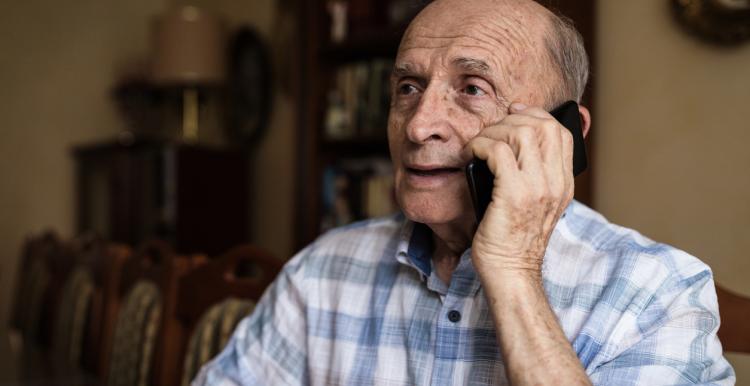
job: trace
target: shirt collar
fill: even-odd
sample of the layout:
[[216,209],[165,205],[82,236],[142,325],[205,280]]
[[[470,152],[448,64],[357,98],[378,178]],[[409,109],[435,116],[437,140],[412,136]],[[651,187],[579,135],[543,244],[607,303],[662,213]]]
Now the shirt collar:
[[409,266],[418,271],[422,280],[431,289],[443,295],[448,292],[448,287],[454,285],[458,293],[464,296],[474,295],[480,287],[480,283],[474,269],[470,258],[472,249],[467,249],[462,255],[452,279],[456,283],[443,283],[433,274],[432,265],[432,253],[434,248],[431,229],[427,225],[404,219],[397,250],[397,259],[400,263]]
[[400,234],[397,250],[397,260],[403,264],[407,265],[417,270],[420,274],[424,281],[432,274],[432,263],[431,259],[433,244],[432,242],[431,231],[426,225],[414,222],[404,218],[404,220]]

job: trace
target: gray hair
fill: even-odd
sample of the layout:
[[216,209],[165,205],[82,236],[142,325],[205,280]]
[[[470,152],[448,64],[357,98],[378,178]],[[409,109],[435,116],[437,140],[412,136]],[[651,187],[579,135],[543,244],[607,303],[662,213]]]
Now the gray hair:
[[559,70],[559,83],[553,88],[550,96],[553,103],[558,104],[568,100],[573,100],[580,102],[585,90],[589,75],[589,62],[581,34],[575,28],[572,20],[562,15],[551,13],[549,28],[544,38],[548,53],[552,62]]

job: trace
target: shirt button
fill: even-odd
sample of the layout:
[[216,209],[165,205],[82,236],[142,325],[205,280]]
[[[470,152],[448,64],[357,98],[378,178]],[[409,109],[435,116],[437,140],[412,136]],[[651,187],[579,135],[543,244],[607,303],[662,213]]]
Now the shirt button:
[[461,319],[461,314],[459,311],[455,310],[450,310],[447,315],[450,322],[456,323],[460,321]]

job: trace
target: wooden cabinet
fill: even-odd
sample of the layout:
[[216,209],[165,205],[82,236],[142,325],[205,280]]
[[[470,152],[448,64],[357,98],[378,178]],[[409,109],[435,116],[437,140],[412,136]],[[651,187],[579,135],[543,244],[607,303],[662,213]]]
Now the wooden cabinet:
[[112,241],[136,245],[150,238],[157,237],[168,241],[181,253],[198,253],[219,254],[234,245],[247,241],[249,235],[248,224],[248,162],[245,152],[239,149],[220,148],[160,141],[141,141],[125,144],[114,141],[78,147],[74,149],[77,177],[77,232],[93,231]]

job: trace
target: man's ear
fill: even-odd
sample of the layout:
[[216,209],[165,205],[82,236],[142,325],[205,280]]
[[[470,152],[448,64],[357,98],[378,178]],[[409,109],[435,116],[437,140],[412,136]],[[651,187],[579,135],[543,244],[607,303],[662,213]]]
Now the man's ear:
[[583,136],[586,137],[588,133],[591,126],[591,115],[589,110],[585,107],[581,105],[580,104],[578,108],[579,110],[579,114],[581,119]]

